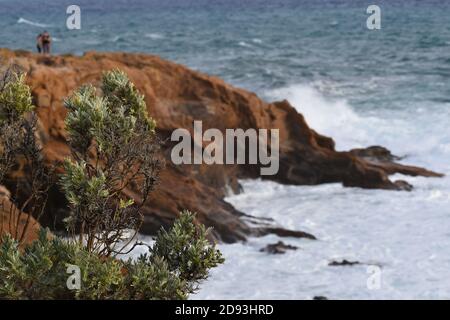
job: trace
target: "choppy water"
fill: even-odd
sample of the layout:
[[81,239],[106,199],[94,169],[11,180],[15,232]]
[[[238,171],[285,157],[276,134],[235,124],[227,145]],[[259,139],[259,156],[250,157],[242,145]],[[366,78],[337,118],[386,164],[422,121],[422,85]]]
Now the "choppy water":
[[[65,27],[65,8],[73,2],[32,0],[24,1],[0,0],[0,47],[34,50],[35,35],[47,28],[55,38],[54,52],[80,54],[87,50],[134,51],[153,53],[225,79],[233,84],[249,89],[269,100],[287,98],[303,113],[312,127],[336,139],[338,150],[375,144],[385,145],[398,155],[407,156],[405,162],[424,166],[450,175],[450,5],[449,1],[388,1],[226,0],[105,1],[77,1],[82,11],[82,30],[69,32]],[[282,225],[311,232],[320,238],[317,242],[289,239],[283,241],[299,246],[300,250],[276,257],[259,252],[260,247],[279,240],[273,236],[250,240],[247,244],[221,245],[228,262],[214,271],[212,277],[195,298],[309,298],[317,294],[335,298],[450,298],[450,179],[439,179],[405,178],[416,186],[412,193],[349,189],[336,184],[308,187],[281,186],[270,182],[245,181],[243,194],[228,199],[240,209],[254,215],[273,217]],[[382,284],[380,290],[367,290],[367,265],[351,267],[328,267],[328,261],[345,258],[382,266]],[[366,7],[374,1],[382,8],[382,31],[369,31],[366,27]]]

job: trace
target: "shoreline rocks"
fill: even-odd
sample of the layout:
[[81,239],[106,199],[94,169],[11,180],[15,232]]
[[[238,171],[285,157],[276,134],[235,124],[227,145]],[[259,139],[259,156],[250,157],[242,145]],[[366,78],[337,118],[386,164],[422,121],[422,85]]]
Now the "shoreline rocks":
[[299,248],[298,247],[286,244],[284,242],[280,241],[278,242],[273,244],[269,244],[265,247],[261,249],[260,248],[260,252],[266,252],[270,254],[284,254],[288,251],[286,250],[296,250]]
[[[247,237],[272,233],[290,236],[309,236],[295,231],[263,226],[250,226],[241,219],[244,214],[225,201],[224,197],[231,191],[237,193],[240,189],[238,179],[249,178],[259,178],[260,165],[173,165],[170,160],[171,147],[170,136],[173,130],[183,128],[192,131],[193,120],[202,120],[204,129],[216,128],[223,132],[228,128],[280,129],[280,169],[277,175],[262,177],[282,184],[313,185],[324,183],[341,183],[345,186],[375,189],[406,190],[412,187],[405,182],[396,182],[389,179],[390,174],[398,173],[436,177],[441,175],[422,168],[402,165],[391,161],[374,162],[359,152],[339,152],[334,149],[334,140],[318,133],[309,127],[302,115],[286,100],[272,103],[265,102],[251,92],[234,87],[215,77],[191,70],[183,66],[151,55],[119,52],[111,53],[89,52],[79,57],[69,55],[44,57],[29,52],[0,49],[0,60],[21,66],[27,74],[27,81],[31,87],[39,120],[39,134],[44,147],[44,155],[49,164],[60,161],[69,155],[64,127],[65,111],[63,100],[81,85],[88,83],[98,84],[103,71],[119,68],[126,72],[139,90],[144,94],[149,113],[157,122],[157,132],[163,142],[162,151],[168,165],[161,174],[160,184],[150,197],[150,201],[143,209],[144,217],[143,234],[154,234],[161,226],[168,227],[178,215],[180,210],[187,209],[198,213],[197,220],[209,227],[213,227],[212,235],[213,239],[226,242],[244,241]],[[49,200],[49,204],[43,224],[58,227],[67,210],[63,195],[57,190],[52,190]],[[135,190],[131,188],[124,191],[138,203],[139,199]]]
[[330,266],[350,266],[358,265],[362,264],[358,261],[351,261],[344,259],[341,261],[333,261],[328,264]]

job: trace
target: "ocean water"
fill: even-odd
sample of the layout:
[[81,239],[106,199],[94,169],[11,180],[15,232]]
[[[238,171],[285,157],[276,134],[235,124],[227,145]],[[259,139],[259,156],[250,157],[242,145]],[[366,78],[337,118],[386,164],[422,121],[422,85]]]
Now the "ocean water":
[[[0,0],[0,47],[34,50],[36,34],[46,29],[54,36],[54,52],[80,54],[89,50],[112,51],[134,51],[156,54],[198,70],[222,77],[228,82],[255,92],[267,100],[288,99],[306,118],[309,124],[320,133],[332,136],[339,150],[378,144],[385,146],[403,158],[404,163],[419,165],[447,174],[443,179],[431,179],[396,176],[415,185],[413,192],[399,192],[345,188],[338,184],[315,186],[286,186],[264,181],[242,181],[244,192],[226,199],[239,209],[253,215],[273,218],[282,226],[312,232],[319,241],[281,239],[299,248],[284,255],[269,255],[258,250],[280,239],[273,236],[251,239],[247,242],[220,246],[227,260],[225,264],[215,270],[194,299],[213,298],[235,299],[246,298],[309,298],[320,295],[335,299],[450,298],[450,88],[450,1],[278,0],[199,0],[131,1],[117,0],[77,1],[82,13],[82,30],[70,31],[65,28],[66,9],[73,1]],[[381,30],[371,31],[366,28],[367,6],[378,3],[382,11]],[[343,259],[361,261],[361,265],[350,267],[329,267],[329,261]],[[371,266],[380,267],[380,285],[375,288],[367,285],[371,280]]]

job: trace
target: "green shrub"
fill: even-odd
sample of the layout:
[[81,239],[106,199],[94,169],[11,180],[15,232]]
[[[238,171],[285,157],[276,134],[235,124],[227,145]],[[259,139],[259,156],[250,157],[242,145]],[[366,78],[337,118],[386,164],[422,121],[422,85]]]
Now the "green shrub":
[[[156,183],[160,169],[163,163],[158,152],[159,143],[155,135],[155,121],[148,116],[144,99],[123,71],[115,70],[103,74],[101,96],[92,85],[86,85],[75,91],[73,95],[65,100],[65,105],[69,111],[65,122],[72,154],[64,163],[64,173],[61,178],[61,186],[71,207],[71,214],[66,220],[69,231],[73,234],[78,233],[80,244],[86,243],[87,250],[103,255],[115,255],[121,253],[123,248],[117,248],[116,243],[126,240],[128,230],[138,231],[143,219],[140,210]],[[125,197],[122,191],[132,184],[138,186],[138,199],[132,199]]]
[[13,71],[9,71],[4,74],[0,84],[1,89],[0,92],[0,122],[16,120],[21,117],[26,113],[33,110],[34,108],[29,87],[25,83],[25,75]]
[[[110,257],[102,257],[87,250],[76,242],[64,240],[57,237],[50,238],[43,228],[40,234],[39,239],[22,251],[19,249],[18,242],[7,235],[3,236],[0,247],[0,299],[185,299],[198,288],[199,281],[206,278],[207,270],[223,262],[220,252],[206,240],[204,227],[194,225],[194,214],[185,211],[169,231],[161,231],[149,253],[142,255],[136,259],[120,260]],[[80,288],[71,290],[67,286],[68,277],[67,268],[71,265],[80,267]],[[176,243],[178,252],[170,246]]]
[[[36,222],[32,216],[38,220],[43,214],[47,201],[48,191],[52,184],[53,174],[51,168],[45,166],[42,150],[36,130],[38,120],[33,110],[31,91],[25,82],[25,76],[20,70],[18,66],[8,68],[5,72],[0,72],[0,185],[7,184],[14,193],[3,196],[0,202],[0,236],[7,231],[20,243],[25,242],[27,230],[36,226]],[[0,64],[0,70],[4,69]],[[24,211],[29,215],[23,215]]]
[[[64,170],[59,182],[70,206],[71,212],[66,221],[70,239],[64,239],[51,235],[42,228],[38,240],[23,249],[20,245],[26,231],[21,234],[0,234],[0,299],[185,299],[197,290],[200,282],[207,278],[209,270],[224,262],[219,251],[207,240],[208,232],[203,225],[196,224],[194,214],[184,211],[170,230],[161,230],[147,253],[136,259],[121,260],[117,257],[141,244],[135,240],[143,219],[141,209],[156,184],[158,173],[163,164],[158,155],[158,142],[155,136],[155,122],[148,116],[144,98],[123,72],[117,70],[103,74],[101,97],[91,85],[80,88],[64,102],[69,111],[66,120],[66,127],[72,154],[62,165]],[[41,153],[41,148],[35,138],[36,117],[26,119],[26,113],[32,110],[30,90],[24,83],[24,75],[9,73],[0,87],[0,128],[4,129],[0,141],[0,181],[9,174],[18,156],[30,160],[32,193],[28,200],[33,204],[29,212],[38,218],[44,209],[50,182]],[[66,272],[71,265],[80,269],[80,288],[68,288],[67,281],[72,276]],[[136,199],[127,198],[122,191],[131,185],[137,187],[140,197]],[[29,208],[23,204],[20,212]]]

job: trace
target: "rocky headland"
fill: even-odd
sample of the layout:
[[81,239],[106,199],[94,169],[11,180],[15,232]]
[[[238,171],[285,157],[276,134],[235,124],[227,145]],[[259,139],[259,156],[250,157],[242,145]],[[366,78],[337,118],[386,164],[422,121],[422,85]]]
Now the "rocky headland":
[[[288,101],[266,102],[253,93],[234,87],[218,78],[188,69],[184,66],[147,54],[89,52],[81,56],[42,56],[23,51],[0,50],[0,63],[5,64],[18,64],[27,74],[27,81],[31,88],[39,121],[39,137],[42,142],[46,161],[50,164],[62,160],[69,155],[64,126],[66,111],[62,101],[81,85],[88,83],[99,83],[103,71],[119,68],[127,73],[130,78],[145,97],[149,113],[157,122],[157,130],[163,144],[161,152],[166,159],[166,167],[161,173],[159,185],[144,208],[145,219],[141,232],[145,234],[153,234],[162,226],[169,226],[178,215],[180,210],[187,209],[197,212],[199,221],[209,227],[213,227],[212,235],[217,240],[228,243],[243,240],[250,236],[259,236],[272,233],[282,236],[305,237],[314,240],[314,236],[300,231],[286,230],[277,226],[276,222],[256,219],[240,212],[224,200],[227,194],[240,192],[239,179],[260,177],[259,165],[174,165],[169,158],[173,144],[170,140],[171,133],[177,128],[185,128],[192,133],[194,120],[202,120],[204,129],[217,128],[223,132],[227,129],[279,129],[280,141],[280,169],[276,175],[263,177],[283,184],[304,185],[313,185],[325,183],[341,183],[347,187],[356,187],[372,189],[411,190],[412,186],[404,181],[392,181],[388,176],[397,173],[415,176],[438,177],[442,175],[422,168],[398,164],[399,159],[382,147],[374,147],[343,152],[336,151],[332,138],[324,136],[310,128],[304,118]],[[67,211],[67,206],[62,193],[54,188],[50,195],[46,212],[41,223],[56,228],[61,228],[61,221]],[[25,173],[20,167],[7,187],[13,189],[15,179],[21,179]],[[130,187],[125,192],[138,202],[137,193]]]

